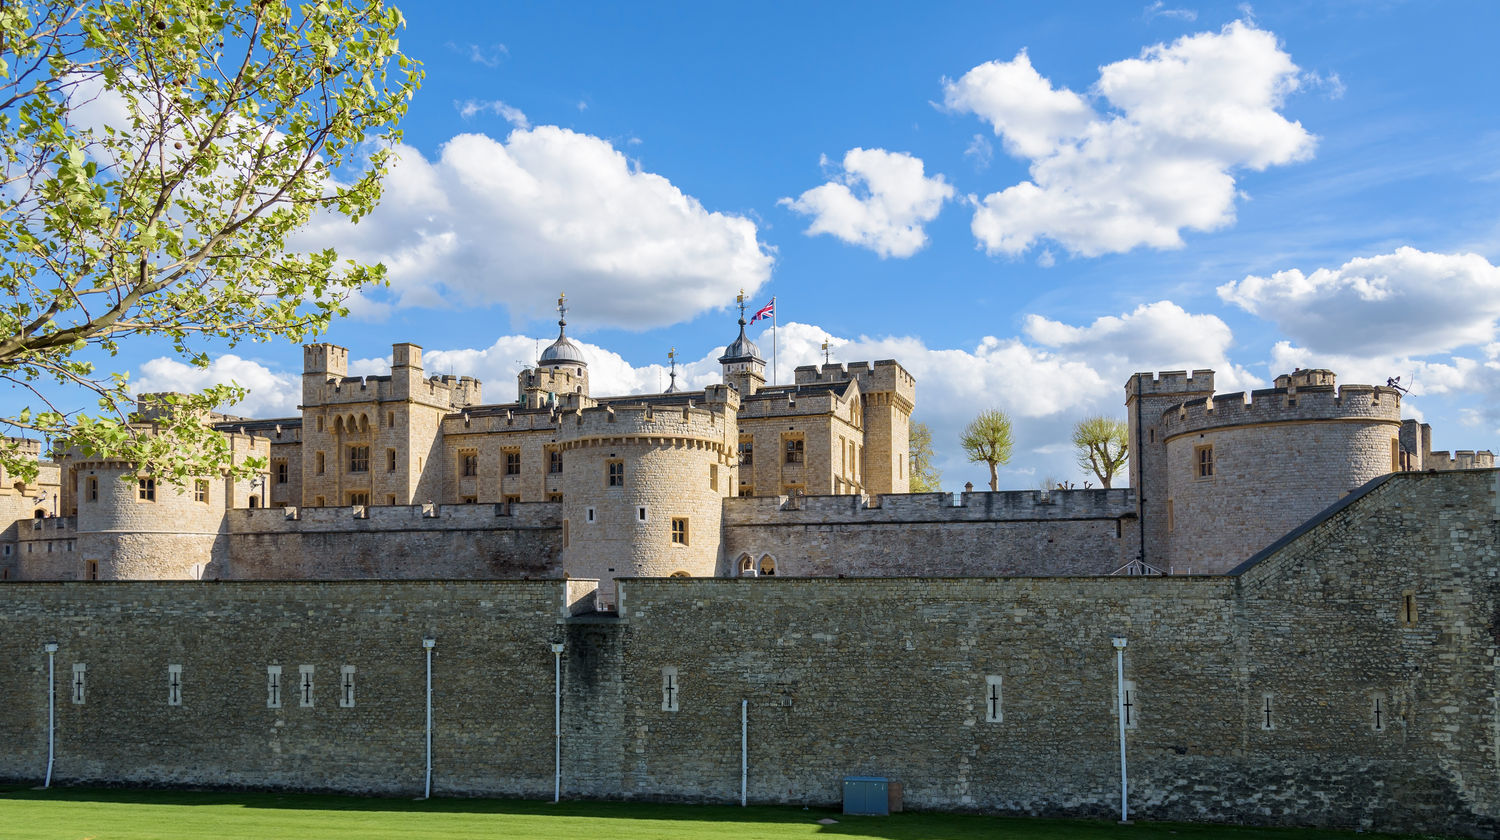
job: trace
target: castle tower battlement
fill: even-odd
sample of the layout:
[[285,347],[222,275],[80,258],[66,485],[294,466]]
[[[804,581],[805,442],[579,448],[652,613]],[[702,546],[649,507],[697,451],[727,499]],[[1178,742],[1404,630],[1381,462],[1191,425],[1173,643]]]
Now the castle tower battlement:
[[1283,387],[1225,394],[1190,400],[1164,410],[1161,424],[1168,440],[1175,436],[1224,427],[1254,424],[1350,420],[1361,421],[1385,421],[1399,427],[1401,392],[1391,387],[1350,384],[1338,387],[1331,385],[1314,385],[1298,388]]

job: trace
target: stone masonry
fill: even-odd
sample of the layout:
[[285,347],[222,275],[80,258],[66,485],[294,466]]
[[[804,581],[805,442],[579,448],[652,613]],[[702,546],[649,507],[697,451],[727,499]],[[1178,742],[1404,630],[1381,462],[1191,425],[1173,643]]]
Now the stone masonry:
[[[18,583],[0,589],[0,778],[37,781],[46,763],[47,643],[57,643],[57,778],[60,782],[236,786],[414,795],[423,784],[425,637],[434,639],[434,794],[540,796],[551,794],[552,642],[562,642],[564,796],[723,802],[738,800],[740,702],[749,703],[748,795],[751,802],[835,804],[843,775],[884,775],[903,785],[908,808],[1112,817],[1119,802],[1117,715],[1126,713],[1132,813],[1137,817],[1490,835],[1500,826],[1500,687],[1499,472],[1394,473],[1375,480],[1226,575],[1109,577],[632,579],[619,583],[618,614],[590,613],[581,581],[189,582]],[[1126,697],[1116,697],[1113,637],[1125,637]],[[74,665],[84,665],[82,696],[73,702]]]

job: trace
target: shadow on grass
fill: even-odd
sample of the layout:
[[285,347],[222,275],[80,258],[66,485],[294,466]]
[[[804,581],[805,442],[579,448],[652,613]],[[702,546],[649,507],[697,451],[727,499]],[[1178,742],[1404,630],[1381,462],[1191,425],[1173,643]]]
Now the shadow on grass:
[[1104,820],[1030,818],[906,811],[886,817],[845,816],[835,809],[770,806],[696,805],[644,802],[566,800],[557,804],[544,800],[464,798],[407,799],[300,793],[269,793],[148,789],[56,787],[44,790],[22,785],[0,785],[0,809],[7,801],[48,802],[193,807],[213,806],[280,810],[556,817],[560,819],[660,821],[796,826],[807,827],[821,819],[838,820],[833,824],[816,826],[819,836],[846,835],[904,840],[1003,838],[1009,840],[1082,840],[1119,837],[1168,840],[1229,837],[1242,840],[1351,840],[1354,831],[1143,822],[1127,826]]

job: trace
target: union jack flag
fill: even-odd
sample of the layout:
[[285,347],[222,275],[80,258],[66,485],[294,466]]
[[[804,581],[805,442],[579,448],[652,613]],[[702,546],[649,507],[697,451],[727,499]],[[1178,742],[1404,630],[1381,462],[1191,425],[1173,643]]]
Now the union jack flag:
[[757,311],[751,320],[752,324],[760,319],[773,317],[775,309],[775,299],[774,296],[771,302]]

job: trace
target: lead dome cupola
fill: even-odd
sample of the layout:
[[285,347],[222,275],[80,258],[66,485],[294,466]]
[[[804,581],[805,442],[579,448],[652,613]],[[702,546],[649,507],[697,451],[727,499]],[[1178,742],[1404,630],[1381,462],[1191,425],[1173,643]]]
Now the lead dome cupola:
[[573,365],[586,366],[587,362],[580,347],[565,335],[566,317],[565,295],[560,295],[558,302],[559,320],[559,337],[543,351],[538,361],[539,365],[547,366],[556,365]]

